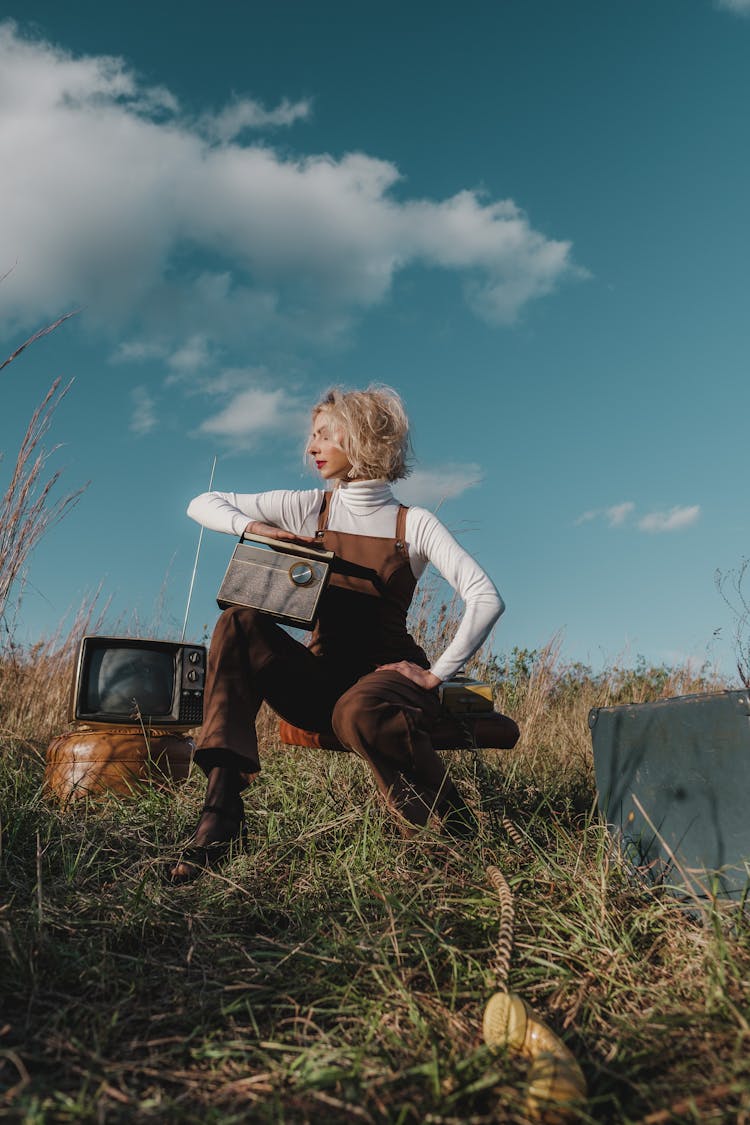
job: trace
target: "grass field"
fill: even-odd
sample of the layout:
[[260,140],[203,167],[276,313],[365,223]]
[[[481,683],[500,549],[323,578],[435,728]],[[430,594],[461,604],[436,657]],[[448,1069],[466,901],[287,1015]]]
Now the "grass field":
[[381,807],[363,766],[350,756],[280,748],[270,715],[262,721],[263,773],[246,795],[250,849],[192,886],[175,890],[163,883],[163,867],[196,820],[203,790],[197,776],[175,791],[144,790],[124,800],[111,797],[61,807],[42,793],[43,751],[51,735],[63,728],[73,634],[24,654],[8,649],[0,666],[1,953],[0,1118],[23,1122],[89,1121],[469,1123],[525,1121],[525,1063],[487,1051],[480,1036],[483,1007],[495,988],[492,969],[499,906],[483,869],[496,862],[513,888],[516,918],[510,983],[562,1037],[582,1065],[590,1089],[584,1122],[750,1121],[750,943],[747,918],[719,903],[690,909],[631,880],[598,821],[586,714],[596,704],[674,694],[705,685],[687,670],[613,669],[599,676],[564,664],[556,647],[490,662],[499,708],[517,717],[524,734],[515,751],[448,754],[456,782],[481,815],[481,838],[472,845],[449,844],[431,831],[405,841]]

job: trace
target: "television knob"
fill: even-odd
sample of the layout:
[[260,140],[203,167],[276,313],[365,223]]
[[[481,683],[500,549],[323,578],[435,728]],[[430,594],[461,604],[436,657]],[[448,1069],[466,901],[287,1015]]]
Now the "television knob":
[[197,664],[201,662],[201,655],[198,651],[194,650],[189,653],[188,659],[191,664]]
[[198,671],[194,669],[190,669],[187,673],[187,679],[192,682],[195,682],[199,677]]

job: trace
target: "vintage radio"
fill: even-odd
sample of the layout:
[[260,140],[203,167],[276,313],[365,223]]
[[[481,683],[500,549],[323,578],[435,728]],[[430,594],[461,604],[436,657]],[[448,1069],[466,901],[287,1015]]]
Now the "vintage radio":
[[286,542],[257,535],[243,535],[234,551],[217,596],[217,604],[223,609],[234,606],[255,608],[282,623],[303,628],[313,628],[320,598],[328,582],[334,553],[321,548]]

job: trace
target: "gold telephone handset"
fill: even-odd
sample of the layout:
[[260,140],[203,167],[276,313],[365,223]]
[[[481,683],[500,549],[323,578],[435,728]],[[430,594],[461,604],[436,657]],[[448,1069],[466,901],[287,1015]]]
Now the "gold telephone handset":
[[[586,1081],[578,1063],[569,1049],[547,1025],[539,1019],[520,995],[508,992],[503,988],[491,997],[485,1008],[483,1020],[483,1036],[488,1047],[516,1052],[531,1062],[525,1108],[530,1120],[548,1125],[565,1125],[576,1118],[587,1093]],[[513,907],[511,891],[501,871],[496,866],[488,866],[485,871],[499,897],[501,920],[497,947],[496,970],[499,985],[506,986],[512,945]]]

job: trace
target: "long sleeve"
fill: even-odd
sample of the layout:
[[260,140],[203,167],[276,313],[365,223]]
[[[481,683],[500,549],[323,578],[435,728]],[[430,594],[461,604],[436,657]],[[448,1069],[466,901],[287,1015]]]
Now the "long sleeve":
[[476,561],[455,539],[436,516],[424,509],[410,508],[407,521],[407,535],[410,541],[410,555],[424,566],[431,562],[464,602],[464,611],[454,638],[432,666],[431,671],[442,680],[449,679],[479,648],[504,610],[504,603],[494,584]]
[[314,534],[317,522],[317,515],[323,496],[323,490],[292,491],[288,490],[277,490],[262,493],[248,494],[217,492],[204,493],[191,500],[186,514],[208,529],[238,536],[242,534],[249,521],[259,521],[271,524],[296,534]]

